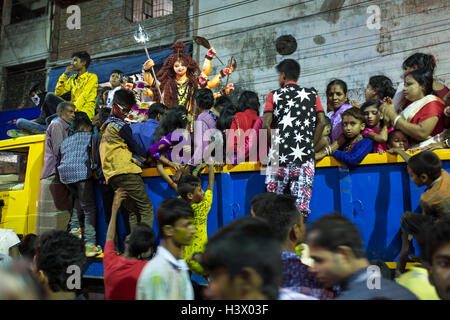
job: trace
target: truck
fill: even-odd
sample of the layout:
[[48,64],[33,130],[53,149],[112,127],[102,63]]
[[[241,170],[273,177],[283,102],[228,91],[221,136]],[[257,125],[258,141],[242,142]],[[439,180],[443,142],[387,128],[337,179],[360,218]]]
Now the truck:
[[[404,160],[399,155],[385,154],[369,154],[356,169],[350,169],[332,157],[326,157],[317,163],[310,206],[311,212],[308,223],[313,221],[325,214],[339,211],[359,227],[368,259],[383,260],[393,270],[401,246],[400,231],[400,218],[405,211],[420,212],[419,199],[425,188],[418,188],[409,178]],[[43,165],[45,134],[40,134],[4,140],[0,140],[0,228],[12,229],[20,236],[35,232],[40,176]],[[208,217],[207,227],[208,237],[216,232],[218,228],[242,216],[250,215],[252,196],[265,191],[264,167],[258,162],[248,162],[235,165],[225,165],[222,171],[216,173],[212,207]],[[159,175],[155,168],[147,168],[141,173],[155,211],[163,199],[169,197],[178,197],[176,193]],[[104,247],[107,227],[99,189],[96,184],[97,218],[97,243]],[[103,279],[102,256],[88,260],[87,268],[84,274],[86,278]],[[442,160],[443,168],[450,173],[450,149],[442,149],[434,151]],[[125,234],[123,222],[118,214],[120,233]],[[158,239],[157,222],[155,218],[153,228]],[[202,180],[205,188],[207,183],[207,176],[203,175]],[[171,168],[166,168],[168,174],[175,174]],[[416,253],[420,250],[415,243]]]

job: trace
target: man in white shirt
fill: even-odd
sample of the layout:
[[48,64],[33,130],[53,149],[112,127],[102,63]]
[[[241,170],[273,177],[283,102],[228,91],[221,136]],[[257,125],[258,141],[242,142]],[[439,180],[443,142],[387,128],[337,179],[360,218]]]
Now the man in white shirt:
[[158,247],[156,255],[146,264],[138,280],[136,292],[136,300],[194,300],[194,293],[186,262],[182,259],[184,246],[190,245],[196,229],[192,223],[194,213],[190,205],[184,199],[169,198],[162,201],[157,211],[157,216],[159,228],[159,232],[161,236],[161,245]]
[[126,82],[126,77],[122,71],[118,70],[113,70],[110,74],[110,78],[109,82],[110,82],[112,88],[113,89],[108,92],[108,94],[106,102],[106,107],[110,109],[112,108],[113,98],[114,100],[114,95],[116,91],[121,89],[122,88],[122,84]]

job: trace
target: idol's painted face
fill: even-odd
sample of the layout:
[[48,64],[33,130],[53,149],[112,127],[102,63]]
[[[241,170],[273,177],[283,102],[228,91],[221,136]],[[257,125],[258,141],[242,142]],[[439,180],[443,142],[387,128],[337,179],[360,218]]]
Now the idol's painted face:
[[184,65],[182,60],[177,60],[174,64],[173,68],[175,72],[178,76],[182,76],[182,75],[186,74],[187,71],[187,67]]

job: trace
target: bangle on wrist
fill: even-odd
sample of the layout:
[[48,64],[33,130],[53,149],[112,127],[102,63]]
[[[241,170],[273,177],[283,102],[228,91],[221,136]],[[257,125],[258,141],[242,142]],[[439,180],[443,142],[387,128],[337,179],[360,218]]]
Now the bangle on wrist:
[[176,184],[173,180],[169,185],[169,186],[173,187],[172,186]]
[[450,148],[450,137],[448,140],[447,138],[444,142],[447,147]]
[[393,124],[394,129],[396,125],[401,116],[402,115],[397,115],[394,120],[393,123]]
[[205,58],[209,60],[212,60],[214,58],[207,55],[205,55]]

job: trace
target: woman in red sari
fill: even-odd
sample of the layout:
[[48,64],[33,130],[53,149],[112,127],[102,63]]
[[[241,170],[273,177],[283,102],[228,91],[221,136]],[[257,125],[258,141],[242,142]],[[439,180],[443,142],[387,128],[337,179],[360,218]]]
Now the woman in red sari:
[[[404,71],[404,76],[410,72],[416,70],[421,70],[422,73],[429,72],[433,76],[436,65],[436,58],[432,55],[421,53],[415,53],[409,57],[403,62],[402,67]],[[448,94],[450,91],[450,89],[444,85],[444,84],[433,79],[432,88],[436,96],[442,99],[446,104],[450,103],[450,97]],[[405,108],[408,102],[405,98],[403,92],[403,85],[401,84],[397,87],[397,91],[393,99],[397,111],[400,112]]]
[[401,113],[397,114],[391,98],[385,98],[382,108],[384,114],[391,122],[393,126],[409,136],[410,140],[410,145],[430,140],[444,131],[444,126],[443,121],[445,105],[441,99],[433,94],[433,81],[432,74],[428,72],[423,73],[422,70],[414,70],[406,75],[404,83],[403,94],[408,103]]

